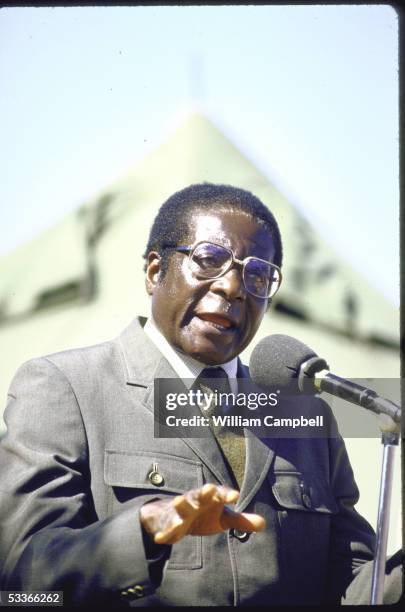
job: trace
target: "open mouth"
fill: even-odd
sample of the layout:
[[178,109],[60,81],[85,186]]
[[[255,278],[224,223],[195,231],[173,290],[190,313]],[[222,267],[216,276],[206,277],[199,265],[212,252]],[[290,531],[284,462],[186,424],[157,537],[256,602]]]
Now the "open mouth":
[[226,317],[219,314],[213,313],[202,313],[197,315],[200,319],[214,326],[219,329],[223,330],[227,330],[236,329],[236,325],[232,321]]

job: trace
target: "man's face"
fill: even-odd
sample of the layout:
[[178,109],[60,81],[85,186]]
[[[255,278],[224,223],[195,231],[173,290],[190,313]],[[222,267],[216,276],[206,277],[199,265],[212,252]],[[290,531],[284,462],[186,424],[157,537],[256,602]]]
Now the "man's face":
[[[268,300],[255,297],[246,291],[242,278],[242,270],[235,266],[219,279],[197,279],[189,268],[187,254],[174,252],[170,255],[168,271],[163,279],[159,280],[160,260],[156,253],[150,253],[145,286],[152,299],[152,313],[154,321],[169,342],[178,349],[205,364],[213,365],[227,362],[239,354],[250,342],[256,333],[267,307]],[[272,262],[275,254],[274,245],[266,229],[259,225],[248,215],[239,211],[228,210],[223,212],[204,212],[193,214],[189,237],[180,246],[189,246],[203,240],[220,244],[232,250],[235,257],[241,260],[252,255]]]

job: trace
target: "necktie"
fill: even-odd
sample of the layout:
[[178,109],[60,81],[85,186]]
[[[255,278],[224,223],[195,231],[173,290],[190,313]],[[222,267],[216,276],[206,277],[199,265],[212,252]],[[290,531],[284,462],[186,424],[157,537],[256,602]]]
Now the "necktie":
[[[234,431],[214,425],[211,419],[211,428],[224,457],[231,474],[240,489],[243,481],[245,466],[245,461],[246,453],[244,436],[242,431]],[[217,398],[222,393],[231,393],[228,377],[225,371],[220,367],[212,367],[210,368],[205,368],[198,377],[197,382],[204,393],[213,393],[217,392]],[[212,417],[212,415],[219,412],[220,406],[216,405],[212,400],[209,408],[204,411],[205,416]]]

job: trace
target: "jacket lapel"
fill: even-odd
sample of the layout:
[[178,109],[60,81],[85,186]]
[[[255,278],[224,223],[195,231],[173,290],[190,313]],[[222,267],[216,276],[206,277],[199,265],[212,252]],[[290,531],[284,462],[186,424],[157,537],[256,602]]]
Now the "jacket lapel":
[[[145,388],[145,394],[143,398],[143,404],[150,412],[154,413],[154,379],[159,378],[178,378],[177,374],[143,330],[146,319],[139,317],[132,322],[123,332],[119,338],[124,358],[126,373],[126,383],[130,386],[141,387]],[[207,436],[203,438],[188,438],[186,428],[178,428],[179,437],[200,459],[215,476],[220,483],[233,488],[232,481],[217,443],[210,429],[207,427]],[[189,416],[201,414],[197,407],[190,407]]]

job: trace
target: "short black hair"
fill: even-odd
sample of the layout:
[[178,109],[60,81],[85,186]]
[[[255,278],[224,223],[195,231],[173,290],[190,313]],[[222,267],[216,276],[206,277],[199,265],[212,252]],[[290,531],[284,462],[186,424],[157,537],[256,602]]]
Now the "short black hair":
[[239,210],[251,216],[251,218],[266,228],[275,245],[275,255],[273,263],[280,267],[282,263],[282,246],[281,237],[278,225],[272,213],[260,200],[249,191],[224,184],[215,184],[206,182],[189,186],[173,194],[161,206],[151,228],[147,245],[143,256],[145,260],[145,269],[146,271],[148,254],[152,251],[158,252],[161,258],[161,273],[163,278],[167,270],[168,264],[168,255],[170,248],[177,246],[188,236],[193,212],[204,210],[214,211],[233,210]]

